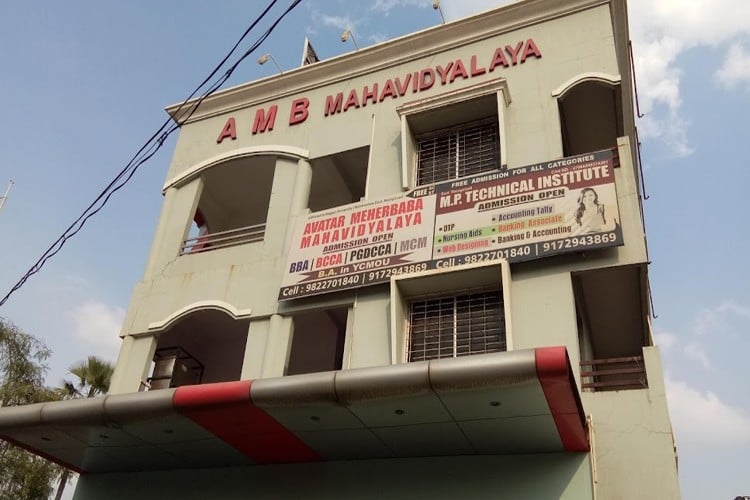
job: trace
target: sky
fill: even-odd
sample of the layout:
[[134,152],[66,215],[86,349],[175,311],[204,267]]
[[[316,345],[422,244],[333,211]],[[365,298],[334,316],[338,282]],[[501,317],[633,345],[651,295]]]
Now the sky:
[[[678,452],[682,495],[686,500],[729,498],[750,494],[747,452],[750,442],[750,403],[746,357],[750,349],[750,270],[746,258],[750,232],[742,209],[750,179],[745,133],[750,129],[750,3],[745,0],[629,0],[629,12],[642,117],[637,123],[641,141],[647,199],[645,206],[655,318],[652,327],[661,352]],[[0,255],[0,296],[4,295],[45,250],[99,193],[166,118],[163,108],[187,96],[237,40],[266,2],[176,0],[127,2],[80,0],[73,2],[5,2],[0,23],[0,193],[12,178],[15,183],[0,216],[0,233],[6,237]],[[161,190],[174,144],[174,137],[65,247],[0,308],[0,315],[41,339],[52,349],[47,383],[60,384],[69,366],[92,353],[114,361],[120,342],[117,335],[134,285],[142,275],[161,204]],[[228,86],[271,75],[277,71],[273,64],[257,65],[257,58],[269,51],[284,69],[299,66],[304,37],[309,36],[320,58],[332,57],[355,49],[338,38],[345,28],[351,29],[360,48],[441,23],[428,0],[304,0],[252,56],[239,66]],[[509,2],[485,0],[443,0],[445,19],[452,20]],[[291,0],[285,0],[271,11],[274,19]],[[242,47],[248,47],[262,31],[256,30]]]

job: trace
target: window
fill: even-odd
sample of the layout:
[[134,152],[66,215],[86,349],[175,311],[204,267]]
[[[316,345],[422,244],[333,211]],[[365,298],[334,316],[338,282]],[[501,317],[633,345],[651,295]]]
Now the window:
[[301,313],[293,316],[293,333],[286,375],[300,374],[336,370],[342,369],[344,347],[348,317],[348,306]]
[[507,261],[499,260],[492,262],[483,262],[395,275],[391,277],[391,358],[393,364],[424,360],[513,350],[511,318],[510,271]]
[[552,94],[558,101],[563,151],[564,157],[617,147],[617,138],[624,135],[624,129],[621,90],[619,77],[600,74],[587,74],[580,76],[577,81],[569,82]]
[[497,79],[401,105],[397,108],[401,121],[402,189],[408,190],[419,186],[503,168],[507,165],[504,137],[505,110],[511,102],[505,79]]
[[500,290],[490,290],[426,298],[411,301],[409,305],[409,344],[408,361],[417,361],[453,357],[502,351],[506,351],[503,305]]
[[365,194],[366,181],[370,150],[370,146],[366,146],[311,160],[312,172],[309,201],[309,209],[314,212],[360,201]]
[[496,116],[492,118],[437,131],[426,134],[417,138],[417,185],[423,185],[453,179],[476,174],[499,168],[499,147],[498,122]]

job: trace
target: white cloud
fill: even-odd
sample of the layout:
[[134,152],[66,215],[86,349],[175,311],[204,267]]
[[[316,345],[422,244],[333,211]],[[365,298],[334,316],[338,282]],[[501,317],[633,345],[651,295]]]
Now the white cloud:
[[693,328],[694,333],[698,335],[704,335],[726,330],[729,321],[736,318],[746,319],[750,318],[750,307],[744,306],[730,300],[726,300],[718,306],[701,310],[698,314],[694,323]]
[[697,340],[693,340],[683,345],[680,340],[679,336],[673,333],[664,331],[654,331],[654,338],[656,345],[660,347],[661,351],[673,355],[677,354],[693,361],[697,361],[703,368],[707,370],[711,368],[711,363],[707,354],[703,347]]
[[389,38],[387,34],[381,33],[372,33],[374,34],[366,35],[365,39],[375,44],[380,43],[385,41]]
[[707,355],[702,347],[696,342],[690,342],[682,349],[686,357],[695,361],[697,361],[702,365],[704,369],[709,369],[711,365]]
[[722,85],[726,88],[730,89],[745,85],[750,90],[750,52],[741,43],[737,42],[731,45],[724,59],[724,63],[718,71],[714,74],[714,78]]
[[[629,24],[633,43],[641,111],[649,114],[639,122],[640,137],[660,140],[669,146],[673,153],[679,156],[689,155],[692,151],[688,134],[689,120],[682,108],[681,88],[683,73],[680,58],[685,52],[698,47],[717,47],[722,49],[729,44],[724,64],[715,74],[716,79],[724,85],[734,86],[743,84],[750,85],[750,55],[738,41],[750,34],[750,2],[743,0],[629,0]],[[444,2],[443,9],[448,19],[454,19],[510,3],[487,0],[466,0],[461,2]]]
[[750,307],[740,305],[730,300],[731,301],[726,301],[719,306],[718,305],[717,311],[723,313],[731,313],[737,316],[746,318],[750,318]]
[[678,438],[678,444],[696,444],[704,446],[740,445],[750,441],[750,418],[739,410],[722,401],[712,392],[703,393],[689,386],[684,382],[673,379],[667,376],[665,381],[671,419]]
[[647,120],[641,122],[641,133],[644,138],[657,138],[663,140],[679,157],[692,153],[687,132],[689,124],[682,111],[681,86],[682,73],[679,61],[680,56],[689,50],[698,47],[717,47],[750,33],[750,3],[745,0],[662,0],[655,2],[644,0],[631,0],[629,4],[631,35],[633,41],[640,100],[643,111],[651,114]]
[[387,16],[391,10],[398,7],[415,6],[431,7],[433,3],[429,0],[376,0],[376,2],[372,5],[371,10],[377,12],[381,12]]
[[663,331],[655,331],[654,336],[656,345],[659,346],[662,351],[668,351],[672,350],[677,343],[678,339],[677,335],[669,332]]
[[445,15],[447,20],[453,20],[475,14],[519,1],[519,0],[465,0],[461,1],[445,1],[441,3],[441,7]]
[[354,20],[348,16],[326,15],[328,14],[319,13],[317,16],[320,22],[325,25],[338,28],[342,30],[350,29],[354,30],[358,23],[359,22]]
[[72,317],[74,324],[74,337],[89,345],[91,350],[90,354],[97,355],[108,360],[115,360],[120,344],[119,334],[125,313],[123,308],[110,306],[97,301],[89,300],[72,311]]

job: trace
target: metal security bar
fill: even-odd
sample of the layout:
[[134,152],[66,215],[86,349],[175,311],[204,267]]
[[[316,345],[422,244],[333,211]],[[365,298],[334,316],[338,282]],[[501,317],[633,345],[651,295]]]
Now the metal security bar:
[[497,169],[499,165],[499,138],[497,117],[492,118],[426,134],[417,138],[418,142],[417,185],[423,185],[462,177]]
[[157,349],[154,356],[154,366],[152,376],[148,378],[148,386],[150,390],[163,389],[185,385],[191,385],[200,384],[203,376],[204,366],[193,356],[181,347],[176,346]]
[[409,344],[408,361],[417,361],[502,351],[506,351],[506,339],[502,296],[500,290],[492,290],[425,298],[409,302]]
[[190,254],[207,251],[254,242],[263,240],[265,234],[266,224],[261,224],[208,234],[186,239],[181,246],[180,255]]
[[581,387],[592,391],[613,390],[639,389],[648,387],[645,367],[642,356],[632,356],[630,357],[622,357],[580,361],[582,382]]

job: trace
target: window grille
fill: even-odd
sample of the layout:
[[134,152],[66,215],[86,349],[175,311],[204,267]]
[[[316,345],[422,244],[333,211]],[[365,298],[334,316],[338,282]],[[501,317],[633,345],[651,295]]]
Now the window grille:
[[423,185],[467,176],[493,170],[499,168],[499,138],[497,117],[488,119],[434,132],[418,137],[417,185]]
[[500,289],[425,298],[409,302],[408,362],[502,351],[506,351],[506,338],[503,303]]

